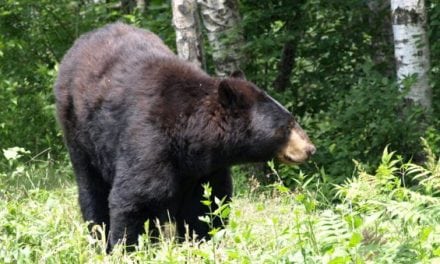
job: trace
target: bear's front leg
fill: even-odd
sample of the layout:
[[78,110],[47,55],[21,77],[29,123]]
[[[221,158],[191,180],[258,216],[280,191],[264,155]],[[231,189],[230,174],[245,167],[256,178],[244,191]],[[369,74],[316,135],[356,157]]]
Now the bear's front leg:
[[[120,174],[117,173],[109,197],[110,218],[109,251],[118,243],[124,242],[128,246],[128,250],[132,250],[134,245],[137,244],[138,236],[145,232],[144,227],[145,221],[150,220],[150,231],[155,231],[154,221],[160,219],[172,199],[175,198],[176,188],[173,174],[170,171],[170,167],[162,162],[160,167],[154,167],[154,171],[143,166],[134,166],[130,167],[124,166],[124,169],[118,170],[125,172]],[[148,162],[141,162],[142,165],[148,165]]]
[[137,243],[138,237],[140,234],[144,233],[144,223],[148,217],[146,213],[143,213],[138,210],[134,210],[130,208],[116,207],[110,208],[110,220],[111,224],[109,242],[107,250],[109,253],[117,243],[122,243],[127,246],[127,250],[131,251]]
[[[189,195],[184,200],[180,209],[180,213],[177,219],[177,230],[181,240],[183,240],[185,236],[185,232],[188,231],[191,238],[195,233],[197,238],[198,239],[210,239],[209,228],[219,228],[223,228],[223,224],[226,224],[228,219],[220,219],[214,216],[213,222],[211,227],[207,223],[200,221],[199,217],[206,215],[210,212],[214,212],[218,207],[214,202],[214,197],[224,200],[225,203],[229,203],[232,195],[232,180],[230,174],[229,168],[223,168],[201,179]],[[208,183],[212,188],[211,200],[212,202],[211,208],[208,207],[201,202],[205,199],[203,196],[204,190],[202,185]],[[188,230],[186,230],[186,225],[188,226]]]

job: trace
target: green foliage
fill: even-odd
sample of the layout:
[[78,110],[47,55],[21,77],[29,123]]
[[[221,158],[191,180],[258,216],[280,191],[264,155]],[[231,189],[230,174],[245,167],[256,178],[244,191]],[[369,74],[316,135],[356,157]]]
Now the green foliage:
[[[241,1],[245,36],[248,41],[246,53],[250,59],[246,67],[246,72],[249,78],[265,89],[272,90],[271,86],[276,74],[278,73],[277,64],[280,59],[282,47],[286,41],[292,39],[296,42],[295,59],[296,64],[292,74],[291,84],[285,95],[281,96],[284,102],[290,105],[294,113],[301,116],[305,113],[314,113],[326,110],[332,102],[339,100],[340,96],[345,94],[358,79],[359,66],[373,56],[371,48],[373,34],[380,29],[369,27],[369,19],[365,15],[368,11],[364,1],[328,1],[312,0],[310,1],[259,1],[257,5],[254,1]],[[392,52],[392,47],[387,46],[387,52]],[[296,19],[292,25],[288,24],[292,19]]]
[[214,226],[215,221],[218,220],[225,226],[225,219],[229,218],[230,210],[228,203],[225,203],[225,197],[220,198],[216,197],[213,197],[212,192],[212,187],[208,184],[204,184],[203,187],[204,190],[203,195],[203,199],[201,203],[208,208],[208,214],[199,217],[199,220],[207,224],[210,228],[209,235],[213,237],[215,242],[217,236],[222,233],[220,228]]
[[[5,158],[5,162],[0,163],[0,198],[12,192],[17,199],[21,195],[26,196],[29,189],[52,188],[58,188],[63,186],[66,182],[66,180],[72,180],[72,174],[70,166],[67,166],[67,161],[63,160],[54,160],[48,150],[39,153],[35,155],[23,148],[15,147],[7,149],[3,149],[0,155],[1,158]],[[61,173],[63,177],[58,177]]]
[[[339,203],[335,204],[318,199],[320,189],[329,183],[318,186],[304,184],[300,189],[292,191],[280,183],[236,197],[228,207],[219,199],[212,199],[212,190],[206,185],[202,203],[210,207],[216,202],[219,209],[211,211],[203,220],[212,227],[213,218],[230,216],[229,225],[223,230],[212,229],[213,240],[199,243],[188,238],[183,243],[177,243],[174,237],[175,232],[162,233],[156,243],[150,242],[148,235],[141,236],[136,251],[128,253],[119,245],[111,255],[105,255],[106,241],[88,235],[86,224],[82,221],[76,199],[76,190],[72,181],[64,178],[58,183],[46,180],[47,169],[37,160],[22,162],[22,157],[31,154],[22,149],[12,148],[4,151],[11,166],[11,172],[5,172],[2,179],[10,177],[18,170],[21,175],[29,175],[15,185],[9,184],[0,186],[0,263],[204,263],[436,263],[440,258],[440,199],[431,187],[438,184],[439,158],[426,146],[427,155],[429,162],[424,166],[404,162],[398,155],[385,149],[374,174],[370,174],[358,162],[353,179],[348,179],[342,184],[336,186]],[[55,177],[64,172],[64,166],[57,165]],[[410,188],[405,185],[406,179],[417,183]],[[273,166],[274,172],[282,178],[282,173]],[[26,180],[32,184],[21,185]]]
[[[317,152],[313,157],[313,161],[300,167],[307,176],[304,179],[298,168],[294,167],[279,166],[284,183],[289,187],[301,185],[308,180],[316,184],[332,182],[339,183],[351,175],[355,169],[355,165],[352,160],[361,160],[367,170],[378,166],[383,148],[388,145],[401,154],[404,160],[409,160],[413,158],[420,159],[423,155],[420,137],[426,135],[431,145],[436,149],[440,141],[438,130],[433,126],[428,127],[422,122],[424,115],[422,109],[415,106],[403,107],[405,93],[401,92],[394,81],[385,77],[373,69],[371,62],[360,66],[362,74],[359,74],[357,83],[353,84],[350,90],[336,100],[329,104],[327,111],[321,111],[313,115],[308,114],[299,121],[307,130],[317,148]],[[328,197],[332,190],[325,190],[323,197]],[[428,129],[423,131],[424,126]]]
[[[381,162],[374,175],[368,174],[359,163],[357,167],[357,178],[347,179],[344,184],[337,186],[339,196],[344,204],[350,205],[350,210],[370,221],[365,223],[363,233],[365,242],[375,244],[375,258],[380,254],[396,263],[413,263],[416,259],[423,262],[432,257],[438,257],[440,216],[440,199],[433,194],[431,186],[438,184],[438,163],[435,156],[426,145],[428,161],[425,167],[411,163],[403,163],[400,157],[396,158],[394,152],[389,153],[387,149],[384,150]],[[420,184],[409,188],[405,186],[404,177],[409,177]],[[390,236],[389,231],[397,232],[400,239],[397,246],[395,239]],[[377,220],[388,224],[383,225],[378,229]]]
[[[418,140],[422,136],[428,139],[434,148],[439,149],[438,88],[438,48],[438,15],[440,9],[436,1],[428,1],[429,33],[431,43],[433,99],[434,107],[432,115],[424,116],[419,109],[411,108],[403,108],[403,96],[399,91],[395,83],[395,72],[390,14],[389,7],[385,6],[374,13],[369,8],[366,1],[357,0],[345,1],[323,1],[319,0],[299,1],[241,1],[241,10],[247,43],[245,47],[249,60],[245,67],[248,78],[267,90],[299,117],[300,121],[318,148],[317,154],[313,159],[317,163],[304,168],[308,175],[315,174],[323,169],[331,177],[339,181],[352,175],[354,167],[350,159],[361,160],[373,167],[378,164],[380,153],[387,144],[403,155],[406,160],[416,156],[419,160],[421,147]],[[279,72],[278,66],[281,56],[282,47],[288,41],[293,41],[295,45],[294,57],[295,63],[290,83],[285,92],[274,92],[273,82]]]
[[426,140],[422,139],[424,146],[424,150],[427,156],[427,159],[424,165],[413,164],[411,163],[407,165],[406,173],[408,177],[417,182],[417,189],[425,194],[432,195],[440,198],[440,157],[436,156]]
[[309,125],[312,135],[319,150],[314,161],[327,169],[327,173],[337,178],[344,178],[351,174],[353,170],[352,159],[361,160],[370,167],[377,165],[379,157],[384,146],[389,145],[400,153],[408,160],[414,155],[420,153],[421,149],[419,139],[423,134],[421,123],[422,111],[416,108],[403,107],[403,94],[398,89],[395,83],[372,70],[369,64],[364,64],[363,69],[364,73],[345,95],[330,105],[328,111],[317,114]]

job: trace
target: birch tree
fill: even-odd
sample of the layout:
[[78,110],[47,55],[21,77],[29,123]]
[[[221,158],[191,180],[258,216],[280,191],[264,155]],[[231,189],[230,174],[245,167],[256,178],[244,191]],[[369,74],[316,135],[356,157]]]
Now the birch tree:
[[178,55],[181,58],[191,62],[200,67],[203,65],[203,54],[199,20],[196,0],[172,0],[173,25],[174,25],[176,33],[176,43]]
[[206,30],[208,39],[212,49],[212,55],[215,66],[215,71],[217,76],[224,77],[229,75],[240,68],[240,64],[243,59],[241,49],[243,45],[243,38],[242,31],[240,27],[240,18],[238,10],[238,4],[236,0],[198,0],[200,8],[203,24]]
[[431,90],[429,84],[428,74],[430,67],[428,41],[426,29],[426,13],[424,0],[391,0],[391,4],[394,40],[395,54],[397,73],[397,78],[402,88],[405,77],[416,75],[416,79],[410,88],[407,98],[415,103],[420,105],[428,109],[431,108],[432,101]]

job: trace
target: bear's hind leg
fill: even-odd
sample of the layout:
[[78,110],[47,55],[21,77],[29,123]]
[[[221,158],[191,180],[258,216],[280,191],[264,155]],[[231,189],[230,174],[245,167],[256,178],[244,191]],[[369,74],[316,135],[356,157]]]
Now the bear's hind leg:
[[[108,198],[110,187],[104,180],[101,174],[91,163],[88,155],[77,147],[70,145],[69,148],[69,152],[76,178],[78,187],[79,201],[81,210],[84,220],[90,222],[89,227],[89,231],[92,231],[93,226],[97,224],[100,225],[104,225],[106,239],[108,238],[109,224],[109,215]],[[97,233],[97,237],[101,239],[101,234]]]

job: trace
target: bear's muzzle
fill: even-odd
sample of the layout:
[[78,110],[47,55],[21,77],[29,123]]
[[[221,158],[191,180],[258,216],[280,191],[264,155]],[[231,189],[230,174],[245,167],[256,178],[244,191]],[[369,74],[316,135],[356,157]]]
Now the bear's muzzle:
[[316,152],[316,148],[310,140],[308,136],[305,132],[300,125],[297,124],[291,129],[290,133],[289,138],[285,146],[283,146],[277,155],[278,160],[286,164],[297,164],[305,162],[308,159]]

